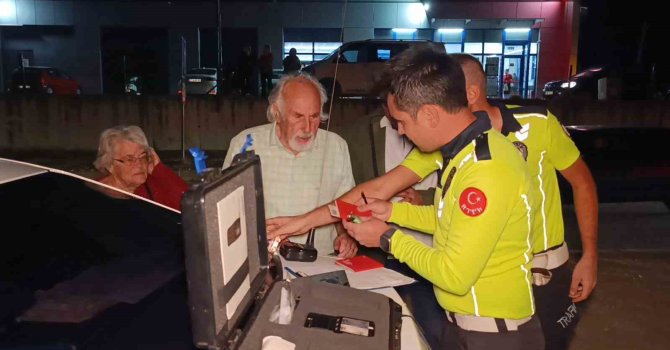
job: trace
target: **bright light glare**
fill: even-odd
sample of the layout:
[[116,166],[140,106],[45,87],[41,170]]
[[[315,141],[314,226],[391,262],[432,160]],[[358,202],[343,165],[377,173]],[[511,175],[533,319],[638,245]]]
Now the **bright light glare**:
[[407,14],[407,18],[411,24],[421,24],[426,18],[426,11],[421,3],[413,3],[408,5]]
[[0,0],[0,18],[14,18],[16,13],[15,2],[16,1],[10,0]]
[[568,85],[568,82],[565,82],[561,84],[561,88],[573,88],[575,87],[577,83],[574,81],[570,81]]
[[428,3],[424,3],[424,5],[423,6],[425,11],[429,11],[430,7],[430,4]]
[[394,28],[393,27],[392,32],[400,34],[409,34],[413,33],[417,31],[417,29],[401,28]]
[[463,31],[463,29],[461,28],[439,28],[438,31],[440,33],[462,33]]
[[526,33],[530,31],[530,28],[506,28],[505,31],[509,33]]

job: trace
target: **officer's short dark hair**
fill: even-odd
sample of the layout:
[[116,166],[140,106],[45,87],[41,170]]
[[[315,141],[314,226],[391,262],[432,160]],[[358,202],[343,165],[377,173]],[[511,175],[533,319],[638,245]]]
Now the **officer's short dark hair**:
[[458,63],[461,65],[468,63],[476,65],[482,73],[483,75],[484,70],[483,66],[479,59],[478,59],[472,55],[465,53],[452,53],[454,54],[449,54],[449,57],[453,59]]
[[395,95],[397,107],[414,117],[421,106],[428,104],[440,105],[446,112],[455,113],[468,106],[466,94],[464,74],[459,64],[442,51],[438,50],[431,45],[422,45],[409,48],[390,60],[385,73],[384,81],[387,93]]

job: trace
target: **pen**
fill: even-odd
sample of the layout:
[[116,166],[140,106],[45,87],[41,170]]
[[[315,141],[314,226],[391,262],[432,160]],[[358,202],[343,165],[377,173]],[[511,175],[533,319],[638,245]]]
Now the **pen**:
[[367,205],[368,203],[367,199],[364,193],[365,192],[361,192],[361,195],[363,199],[365,204]]
[[306,274],[299,272],[297,272],[288,267],[284,267],[285,270],[294,277],[305,277],[306,275]]

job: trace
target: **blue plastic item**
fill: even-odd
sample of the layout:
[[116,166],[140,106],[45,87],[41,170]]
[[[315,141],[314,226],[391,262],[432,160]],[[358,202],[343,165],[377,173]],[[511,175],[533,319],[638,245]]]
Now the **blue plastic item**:
[[194,159],[195,169],[196,167],[196,172],[199,176],[207,167],[206,166],[205,160],[207,157],[204,152],[204,151],[197,147],[193,147],[189,149],[189,151]]
[[253,138],[252,138],[251,134],[247,134],[246,137],[245,143],[243,145],[240,150],[240,153],[245,153],[247,150],[247,148],[253,145]]

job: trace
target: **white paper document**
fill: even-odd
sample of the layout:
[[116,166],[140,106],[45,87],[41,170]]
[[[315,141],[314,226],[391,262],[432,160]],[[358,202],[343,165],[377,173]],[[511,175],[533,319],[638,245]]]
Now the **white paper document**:
[[[240,268],[247,258],[248,252],[247,242],[246,221],[244,209],[244,187],[241,186],[217,203],[219,223],[219,235],[221,252],[223,259],[223,281],[227,285],[234,275]],[[225,306],[228,319],[230,319],[234,314],[242,300],[251,287],[248,274],[243,282]]]
[[[359,289],[374,289],[399,286],[414,283],[415,280],[400,273],[386,268],[381,268],[359,272],[354,272],[342,266],[335,264],[336,258],[324,257],[319,256],[315,262],[302,262],[288,261],[282,258],[283,267],[287,267],[297,272],[302,272],[310,276],[338,270],[345,270],[351,287]],[[287,279],[290,275],[284,270],[284,275]]]

